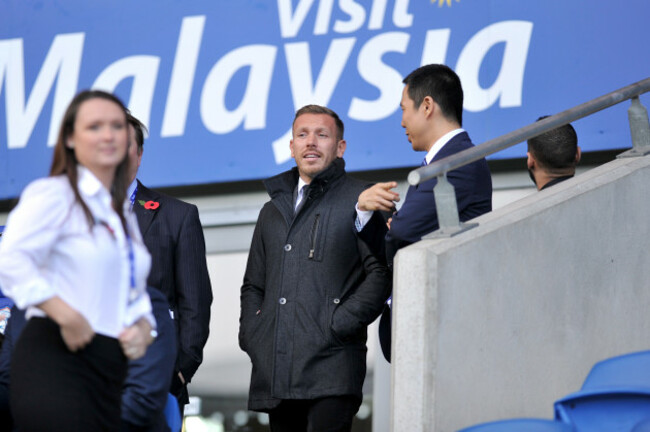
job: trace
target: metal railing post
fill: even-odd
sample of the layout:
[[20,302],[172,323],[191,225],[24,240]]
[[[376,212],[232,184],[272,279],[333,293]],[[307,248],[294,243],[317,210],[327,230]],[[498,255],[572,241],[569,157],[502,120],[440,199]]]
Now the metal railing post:
[[456,194],[453,186],[448,182],[446,173],[442,173],[444,174],[438,177],[437,183],[433,190],[440,229],[444,231],[452,231],[459,228],[460,224],[457,206]]
[[628,110],[628,115],[633,146],[633,148],[617,156],[620,158],[643,156],[650,153],[650,122],[649,124],[647,109],[642,105],[638,96],[631,98],[631,104]]
[[447,179],[447,173],[445,171],[437,177],[437,183],[433,190],[436,208],[436,212],[438,217],[439,229],[434,232],[423,237],[423,239],[440,238],[450,237],[464,231],[477,225],[478,224],[464,224],[460,223],[455,190],[453,186]]

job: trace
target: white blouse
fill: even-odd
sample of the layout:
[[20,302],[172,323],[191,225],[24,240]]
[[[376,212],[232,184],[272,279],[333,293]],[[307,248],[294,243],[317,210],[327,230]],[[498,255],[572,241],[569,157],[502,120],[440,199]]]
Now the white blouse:
[[144,317],[155,327],[150,300],[146,290],[146,281],[151,265],[151,258],[142,240],[135,216],[129,209],[129,202],[125,202],[125,216],[132,241],[133,255],[118,215],[112,208],[110,194],[97,178],[87,169],[78,165],[78,191],[94,217],[95,223],[91,231],[81,206],[76,201],[68,179],[63,175],[35,180],[24,190],[17,206],[9,215],[0,246],[0,287],[22,309],[27,308],[27,317],[45,316],[44,312],[35,306],[56,295],[84,316],[96,333],[116,338],[122,330]]

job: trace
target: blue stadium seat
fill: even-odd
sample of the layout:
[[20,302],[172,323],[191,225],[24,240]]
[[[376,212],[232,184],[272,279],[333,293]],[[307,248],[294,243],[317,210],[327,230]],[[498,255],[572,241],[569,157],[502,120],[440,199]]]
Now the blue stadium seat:
[[591,390],[609,388],[613,387],[618,388],[625,387],[650,389],[650,351],[641,351],[610,358],[599,362],[594,365],[584,382],[581,390]]
[[480,424],[457,431],[460,432],[574,432],[570,425],[560,422],[551,420],[537,419],[510,419]]
[[556,419],[564,422],[572,426],[576,432],[586,431],[595,432],[630,431],[640,423],[650,420],[650,389],[647,393],[633,392],[626,392],[622,389],[619,391],[615,390],[593,391],[581,391],[570,395],[556,402],[555,407]]
[[644,351],[615,357],[598,362],[592,369],[583,384],[582,389],[559,400],[555,404],[555,413],[556,419],[572,425],[577,432],[584,431],[596,432],[603,431],[630,431],[635,428],[639,431],[648,430],[646,421],[650,421],[650,351]]

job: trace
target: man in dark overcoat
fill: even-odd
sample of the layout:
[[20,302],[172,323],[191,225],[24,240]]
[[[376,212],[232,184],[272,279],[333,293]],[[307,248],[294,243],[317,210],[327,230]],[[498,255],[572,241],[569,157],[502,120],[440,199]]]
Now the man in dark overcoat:
[[347,176],[343,156],[346,147],[343,124],[336,113],[325,107],[310,104],[298,110],[294,119],[290,148],[297,167],[266,180],[265,185],[271,199],[261,210],[255,229],[242,288],[239,339],[240,346],[250,357],[253,366],[249,396],[249,409],[268,412],[272,431],[349,431],[354,417],[361,403],[363,382],[366,374],[367,326],[378,317],[390,292],[390,280],[386,266],[356,234],[354,229],[355,203],[367,184]]

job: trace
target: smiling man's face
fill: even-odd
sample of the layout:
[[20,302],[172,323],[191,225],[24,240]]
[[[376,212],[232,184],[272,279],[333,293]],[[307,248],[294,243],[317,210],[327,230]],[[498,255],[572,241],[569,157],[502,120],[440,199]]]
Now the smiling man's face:
[[308,185],[316,175],[323,171],[338,157],[343,157],[346,146],[345,140],[338,138],[338,132],[334,118],[326,114],[317,114],[307,113],[299,116],[295,121],[293,127],[293,138],[290,143],[291,155],[295,160],[301,177]]

